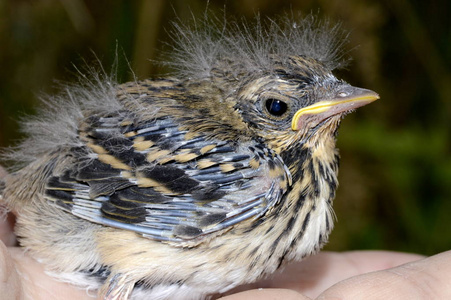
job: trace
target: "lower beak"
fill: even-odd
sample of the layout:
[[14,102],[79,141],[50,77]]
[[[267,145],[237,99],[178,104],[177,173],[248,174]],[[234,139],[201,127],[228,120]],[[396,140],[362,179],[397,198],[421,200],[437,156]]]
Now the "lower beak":
[[314,125],[332,116],[348,112],[360,107],[368,104],[380,98],[379,95],[371,90],[364,89],[351,86],[347,86],[339,91],[338,91],[335,98],[328,100],[324,100],[298,110],[293,117],[292,122],[292,130],[300,130],[313,121]]

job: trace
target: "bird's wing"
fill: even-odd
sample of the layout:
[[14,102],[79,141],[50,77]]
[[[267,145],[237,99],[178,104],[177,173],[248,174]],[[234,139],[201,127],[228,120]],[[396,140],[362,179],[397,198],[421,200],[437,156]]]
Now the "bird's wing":
[[197,133],[181,130],[170,117],[162,117],[139,123],[125,113],[105,116],[91,115],[80,128],[80,138],[86,145],[71,150],[75,163],[62,174],[56,174],[47,182],[45,195],[46,199],[76,216],[100,224],[132,231],[152,239],[176,243],[199,242],[206,236],[226,230],[243,221],[261,216],[279,201],[291,183],[290,173],[279,156],[256,142],[249,142],[238,145],[231,141],[222,141]]

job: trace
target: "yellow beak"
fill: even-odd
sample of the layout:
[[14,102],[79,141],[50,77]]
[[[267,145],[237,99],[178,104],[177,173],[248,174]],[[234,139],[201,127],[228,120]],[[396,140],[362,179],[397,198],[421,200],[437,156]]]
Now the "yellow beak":
[[292,130],[299,130],[311,121],[319,122],[331,116],[347,112],[368,104],[380,98],[377,93],[370,90],[349,86],[338,92],[334,99],[321,101],[309,106],[299,109],[292,118]]

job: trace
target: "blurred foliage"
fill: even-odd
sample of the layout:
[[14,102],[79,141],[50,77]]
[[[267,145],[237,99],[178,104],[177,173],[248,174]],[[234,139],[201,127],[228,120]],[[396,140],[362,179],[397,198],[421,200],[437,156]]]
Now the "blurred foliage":
[[[451,144],[451,72],[451,2],[444,0],[429,1],[387,0],[377,2],[368,0],[332,1],[321,0],[313,1],[254,0],[216,1],[211,0],[208,6],[212,11],[237,17],[252,18],[257,11],[263,16],[274,16],[290,10],[316,13],[338,22],[351,32],[349,48],[354,59],[348,70],[338,70],[338,75],[354,85],[370,88],[380,93],[380,100],[346,117],[341,128],[338,142],[341,152],[340,186],[335,204],[338,221],[327,250],[369,249],[386,249],[431,254],[450,249],[451,241]],[[121,59],[117,73],[120,82],[134,78],[130,68],[140,78],[160,76],[165,70],[150,60],[159,60],[161,50],[169,48],[171,23],[177,18],[184,21],[203,14],[207,6],[206,1],[194,0],[165,1],[161,0],[136,1],[116,0],[0,0],[0,146],[12,145],[21,136],[16,122],[19,117],[33,112],[40,94],[57,92],[55,81],[75,81],[78,75],[76,70],[98,59],[106,69],[113,64],[118,51]]]

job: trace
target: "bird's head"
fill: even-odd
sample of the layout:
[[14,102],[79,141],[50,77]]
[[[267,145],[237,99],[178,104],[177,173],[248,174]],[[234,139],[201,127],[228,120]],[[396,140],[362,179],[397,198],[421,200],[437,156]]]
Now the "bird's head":
[[252,132],[263,139],[278,152],[291,147],[298,147],[302,144],[309,143],[315,143],[322,137],[334,136],[342,117],[348,113],[379,98],[378,94],[370,90],[354,87],[341,80],[337,79],[327,67],[318,60],[304,56],[291,56],[281,60],[274,58],[274,69],[266,74],[249,75],[249,79],[237,90],[237,102],[236,107]]
[[[211,115],[220,116],[223,122],[237,129],[243,130],[253,137],[257,136],[275,151],[281,153],[290,148],[299,148],[300,144],[315,143],[322,138],[334,137],[342,116],[358,107],[365,105],[379,98],[377,94],[369,90],[354,87],[335,77],[331,72],[347,63],[342,45],[346,43],[346,34],[337,26],[330,26],[328,22],[319,22],[314,16],[310,15],[304,18],[290,16],[276,22],[270,20],[268,24],[263,24],[258,17],[254,25],[233,22],[227,26],[215,23],[215,19],[206,19],[203,26],[194,26],[194,28],[177,27],[177,47],[174,55],[175,65],[181,76],[191,82],[204,82],[201,89],[194,88],[196,94],[205,93],[195,108],[206,106]],[[213,86],[214,92],[204,86]]]

